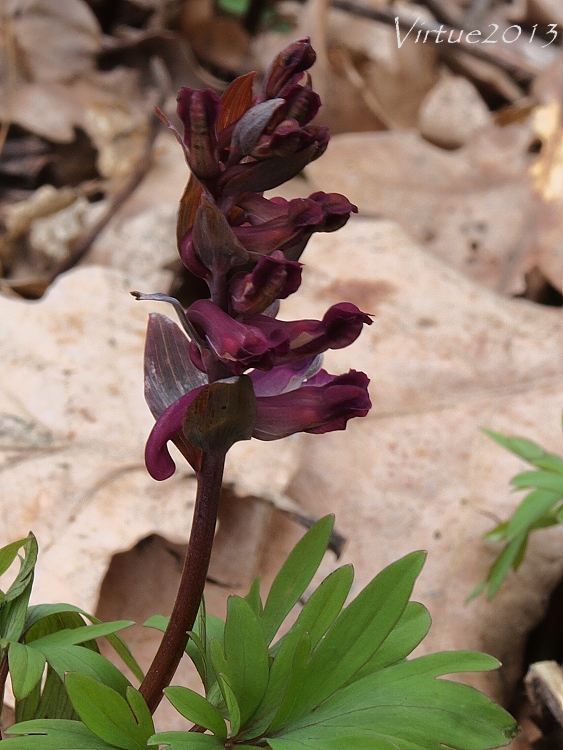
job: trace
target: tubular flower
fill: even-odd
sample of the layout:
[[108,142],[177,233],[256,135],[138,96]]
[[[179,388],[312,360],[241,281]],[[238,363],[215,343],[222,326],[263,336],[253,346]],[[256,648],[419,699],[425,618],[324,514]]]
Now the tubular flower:
[[184,129],[182,137],[175,131],[192,173],[180,205],[177,235],[180,257],[190,272],[206,281],[211,298],[196,300],[186,309],[167,295],[135,295],[139,298],[173,302],[184,331],[162,314],[150,316],[145,353],[145,395],[156,422],[146,445],[146,465],[156,480],[168,478],[176,469],[167,445],[172,440],[197,472],[205,452],[226,452],[234,442],[252,437],[269,441],[299,432],[320,433],[344,429],[351,418],[365,416],[371,407],[367,375],[353,370],[343,375],[331,375],[320,368],[324,351],[341,348],[353,343],[372,318],[350,302],[335,303],[320,320],[277,320],[278,302],[299,290],[303,266],[298,260],[314,232],[333,232],[345,224],[356,207],[340,194],[319,192],[300,199],[265,198],[263,192],[285,182],[325,151],[329,139],[327,129],[311,123],[321,105],[308,72],[316,57],[308,39],[301,39],[281,51],[268,70],[256,97],[252,93],[252,74],[235,80],[220,99],[214,92],[182,88],[178,97],[178,114]]
[[[257,414],[252,436],[261,440],[274,440],[299,432],[320,433],[345,429],[348,420],[353,417],[366,415],[371,406],[367,388],[369,380],[364,373],[352,371],[344,375],[334,376],[319,368],[320,357],[305,357],[296,362],[278,366],[267,372],[256,370],[250,373],[256,399]],[[181,444],[186,411],[206,386],[200,384],[190,389],[190,383],[201,382],[200,375],[194,375],[187,352],[188,340],[177,326],[164,315],[152,314],[149,324],[145,362],[147,383],[151,378],[148,397],[156,422],[147,441],[145,459],[150,474],[157,480],[166,479],[174,473],[175,465],[166,445],[170,441]],[[172,350],[180,353],[172,368],[164,353]],[[178,397],[178,383],[183,383],[188,390]],[[155,372],[160,372],[160,381],[153,376]],[[170,391],[170,382],[175,382],[176,387]]]

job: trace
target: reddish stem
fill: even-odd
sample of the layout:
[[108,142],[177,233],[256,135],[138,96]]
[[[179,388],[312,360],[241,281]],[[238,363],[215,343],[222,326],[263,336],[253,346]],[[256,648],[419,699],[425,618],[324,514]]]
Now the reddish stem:
[[179,588],[169,622],[157,652],[139,689],[152,713],[156,710],[163,696],[163,689],[169,685],[175,673],[189,639],[188,632],[193,628],[204,590],[214,536],[225,458],[224,452],[208,452],[203,454],[200,472],[198,474],[198,485],[191,532]]

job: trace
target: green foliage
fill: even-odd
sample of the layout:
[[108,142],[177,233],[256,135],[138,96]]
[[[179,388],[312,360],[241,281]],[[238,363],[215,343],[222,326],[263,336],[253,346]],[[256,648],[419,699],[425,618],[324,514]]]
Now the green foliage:
[[552,526],[563,521],[563,458],[555,454],[547,452],[533,441],[518,437],[509,437],[490,430],[483,430],[487,435],[508,450],[537,468],[536,470],[522,472],[512,478],[511,483],[516,490],[526,489],[530,490],[509,520],[497,525],[483,537],[489,541],[506,543],[493,564],[485,580],[480,583],[469,596],[470,600],[486,591],[487,598],[492,598],[502,584],[510,570],[517,571],[524,558],[530,534],[535,530]]
[[[431,619],[423,605],[409,600],[426,555],[414,551],[383,570],[346,605],[353,582],[353,568],[343,565],[328,576],[307,600],[290,628],[277,638],[279,630],[312,581],[327,548],[334,520],[328,516],[313,526],[296,546],[274,580],[265,604],[260,597],[260,579],[255,580],[247,597],[230,596],[225,621],[207,615],[203,602],[187,650],[203,681],[205,697],[179,685],[165,689],[166,698],[198,730],[155,733],[152,719],[141,694],[132,688],[119,671],[100,656],[93,638],[115,634],[129,622],[85,625],[83,613],[66,605],[28,609],[20,640],[7,643],[12,680],[20,706],[19,723],[10,729],[6,750],[133,750],[155,746],[177,750],[219,750],[228,746],[243,750],[258,746],[278,750],[433,750],[445,746],[459,750],[486,750],[508,744],[516,729],[512,717],[477,691],[465,685],[437,678],[453,673],[494,669],[498,664],[492,657],[469,652],[442,653],[406,660],[428,632]],[[154,617],[144,624],[164,630],[167,618]],[[41,689],[41,678],[47,664],[47,679]]]
[[[223,634],[218,633],[218,621],[200,613],[194,634],[200,646],[193,653],[200,673],[208,675],[205,698],[181,687],[168,688],[165,695],[183,716],[212,733],[166,732],[153,735],[148,745],[162,745],[171,750],[222,748],[226,745],[241,748],[261,746],[277,750],[357,750],[436,750],[443,745],[461,750],[483,750],[506,745],[515,733],[515,722],[508,714],[471,687],[436,678],[453,673],[494,669],[498,664],[492,657],[468,652],[441,653],[406,661],[407,657],[426,635],[431,621],[424,606],[409,600],[425,554],[417,551],[393,563],[379,574],[345,607],[354,572],[346,565],[330,574],[310,597],[287,633],[272,643],[285,618],[303,594],[319,566],[332,529],[332,517],[320,520],[301,540],[280,571],[263,606],[259,594],[259,583],[255,582],[246,598],[230,596]],[[151,619],[150,625],[162,627],[165,623]]]
[[[20,566],[12,583],[6,592],[0,592],[0,639],[1,659],[6,660],[16,702],[16,717],[20,727],[29,727],[30,720],[39,720],[37,724],[32,723],[37,735],[5,741],[17,748],[36,747],[70,748],[91,747],[104,748],[108,745],[95,735],[94,741],[82,728],[77,707],[69,695],[67,684],[69,673],[80,673],[78,677],[94,681],[104,689],[117,691],[118,696],[126,696],[132,689],[128,680],[118,668],[101,655],[95,639],[105,637],[136,675],[142,679],[142,672],[117,632],[133,623],[126,621],[104,623],[76,607],[66,604],[28,606],[38,551],[36,539],[31,535],[0,549],[0,574],[8,573],[13,563]],[[148,738],[154,731],[150,717],[150,732],[147,727],[147,709],[143,701],[145,729]],[[131,705],[135,711],[141,710],[138,699],[133,696]],[[53,718],[62,723],[50,724],[40,720]]]

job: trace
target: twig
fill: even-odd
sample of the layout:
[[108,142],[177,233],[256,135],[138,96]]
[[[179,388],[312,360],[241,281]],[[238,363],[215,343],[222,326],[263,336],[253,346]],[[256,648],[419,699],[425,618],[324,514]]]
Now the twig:
[[442,38],[436,45],[436,49],[443,56],[455,55],[458,51],[462,51],[493,64],[506,71],[520,83],[529,83],[541,70],[538,66],[527,60],[522,59],[506,49],[485,50],[479,43],[468,43],[462,35],[461,42],[454,44],[443,41],[451,34],[456,41],[462,30],[441,23],[438,30],[427,22],[407,20],[389,10],[380,10],[354,0],[331,0],[331,6],[352,14],[395,27],[398,31],[411,32],[410,38],[416,39],[416,35],[420,31],[421,35],[428,36],[428,40],[435,40],[439,34]]
[[163,689],[169,685],[182,657],[189,638],[188,633],[193,627],[203,594],[213,543],[224,466],[225,454],[203,453],[201,468],[198,474],[198,487],[189,542],[178,592],[166,631],[156,654],[139,689],[152,713],[156,710],[163,696]]

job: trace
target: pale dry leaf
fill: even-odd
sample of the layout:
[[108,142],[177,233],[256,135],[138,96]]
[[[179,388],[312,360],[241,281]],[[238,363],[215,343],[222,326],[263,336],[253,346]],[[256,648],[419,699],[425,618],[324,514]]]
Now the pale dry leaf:
[[[101,50],[102,42],[102,33],[96,18],[86,2],[79,0],[59,0],[55,3],[50,0],[8,0],[4,3],[3,24],[11,24],[18,64],[22,80],[31,80],[39,83],[58,82],[67,82],[94,67],[94,55]],[[2,83],[6,86],[6,78]]]
[[[147,314],[155,305],[133,301],[128,291],[142,283],[139,277],[127,277],[116,271],[92,267],[71,272],[57,281],[42,300],[33,303],[1,297],[0,357],[3,363],[0,379],[0,471],[2,475],[2,516],[4,523],[0,536],[1,546],[34,530],[41,548],[41,564],[37,570],[34,601],[68,601],[93,611],[101,582],[114,553],[132,548],[140,540],[156,532],[175,542],[186,542],[195,492],[195,475],[182,459],[175,477],[163,484],[150,479],[143,462],[143,445],[154,422],[143,399],[143,351]],[[273,469],[263,474],[265,485],[254,484],[255,492],[267,498],[281,470],[279,446],[261,447],[261,456]],[[244,443],[252,465],[255,443]],[[224,477],[238,493],[237,477]],[[161,304],[155,308],[170,315],[169,307]],[[246,461],[244,449],[239,459]]]
[[426,96],[421,105],[418,116],[419,130],[424,137],[434,143],[445,148],[457,148],[467,143],[472,135],[478,130],[492,124],[492,116],[487,106],[476,88],[467,78],[444,73],[441,78]]
[[282,317],[318,317],[330,304],[346,298],[375,315],[374,322],[350,348],[326,354],[325,368],[333,373],[358,368],[370,374],[373,409],[366,419],[353,420],[346,431],[321,436],[302,435],[301,460],[290,492],[313,516],[335,511],[339,529],[349,541],[342,562],[352,562],[356,572],[355,592],[385,565],[414,549],[428,549],[428,559],[414,596],[428,606],[435,622],[423,650],[472,648],[494,654],[503,662],[502,670],[472,680],[506,705],[519,677],[526,636],[543,615],[549,593],[563,572],[563,529],[540,531],[532,540],[526,561],[517,575],[511,575],[494,601],[477,600],[466,607],[465,598],[486,574],[499,548],[482,540],[482,534],[513,511],[520,499],[511,492],[509,480],[524,464],[480,434],[480,427],[527,436],[560,453],[562,445],[560,414],[563,406],[563,333],[560,310],[541,307],[525,301],[504,299],[474,283],[417,247],[393,224],[358,218],[334,235],[316,235],[308,245],[301,298],[289,298],[282,307]]
[[532,238],[528,236],[537,206],[533,202],[528,167],[534,158],[526,152],[532,137],[526,125],[501,128],[494,126],[478,131],[466,146],[454,152],[445,151],[429,143],[414,133],[369,133],[340,135],[333,138],[325,158],[308,165],[307,174],[314,188],[343,193],[358,206],[361,214],[393,219],[399,222],[411,236],[429,251],[463,272],[498,291],[523,292],[523,264]]

